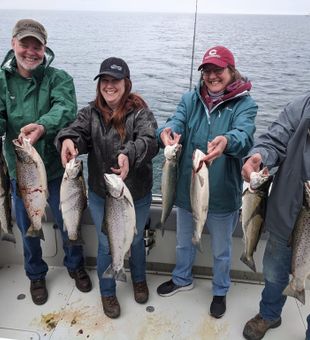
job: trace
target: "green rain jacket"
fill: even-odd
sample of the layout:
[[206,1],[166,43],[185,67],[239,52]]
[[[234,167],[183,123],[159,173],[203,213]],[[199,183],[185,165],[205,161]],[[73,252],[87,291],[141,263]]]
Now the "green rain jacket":
[[43,125],[45,129],[45,133],[37,142],[34,146],[42,158],[47,172],[48,181],[62,176],[64,170],[61,164],[60,156],[55,147],[53,141],[59,130],[66,126],[74,120],[76,115],[77,109],[75,90],[72,77],[64,71],[51,67],[50,65],[54,58],[54,53],[48,48],[46,48],[44,62],[38,67],[34,71],[31,78],[25,78],[19,75],[17,71],[16,61],[14,51],[10,50],[6,56],[1,66],[0,73],[0,136],[5,135],[4,149],[6,158],[8,165],[10,177],[16,179],[15,160],[15,154],[12,142],[19,134],[22,127],[31,123],[35,123]]

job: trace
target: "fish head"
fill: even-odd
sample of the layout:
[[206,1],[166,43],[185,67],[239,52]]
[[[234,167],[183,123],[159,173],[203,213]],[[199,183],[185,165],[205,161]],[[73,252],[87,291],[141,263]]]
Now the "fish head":
[[82,163],[83,165],[82,161],[75,158],[73,158],[66,164],[65,171],[65,176],[68,178],[77,178],[81,172],[83,168]]
[[205,163],[201,160],[206,156],[201,150],[198,149],[195,149],[193,153],[192,160],[192,167],[194,172],[197,173]]
[[124,183],[120,176],[119,176],[115,174],[109,174],[105,173],[104,176],[105,181],[107,190],[110,195],[115,198],[118,198],[122,196],[124,192]]
[[181,144],[177,144],[177,143],[173,145],[169,145],[165,146],[164,153],[165,158],[169,160],[176,159],[178,159],[181,152],[182,146]]
[[267,182],[270,178],[270,175],[267,167],[264,167],[261,171],[257,172],[252,172],[250,175],[250,187],[253,191],[254,190],[258,189],[263,186],[263,184]]
[[32,155],[33,153],[33,148],[30,142],[30,139],[23,138],[21,141],[19,139],[15,139],[12,141],[17,159],[24,163],[32,163],[33,161]]

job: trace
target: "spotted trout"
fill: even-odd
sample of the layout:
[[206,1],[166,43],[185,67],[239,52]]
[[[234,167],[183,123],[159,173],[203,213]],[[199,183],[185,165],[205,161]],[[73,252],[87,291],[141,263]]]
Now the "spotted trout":
[[205,163],[200,161],[205,155],[201,150],[197,149],[193,152],[192,174],[190,188],[190,199],[194,224],[194,234],[192,240],[193,244],[197,246],[198,250],[202,251],[201,242],[201,237],[202,233],[207,217],[209,205],[209,172],[208,167]]
[[304,183],[304,202],[295,224],[292,236],[292,259],[291,264],[292,274],[292,278],[287,287],[284,289],[283,294],[285,295],[294,297],[304,304],[305,304],[305,283],[307,278],[310,273],[310,180]]
[[73,243],[79,244],[83,243],[81,235],[81,221],[83,212],[87,206],[87,200],[86,187],[83,175],[83,165],[82,161],[74,158],[66,164],[65,171],[62,180],[60,191],[60,204],[64,225],[64,230],[67,230],[69,240]]
[[173,207],[175,199],[176,192],[176,188],[178,172],[178,166],[179,158],[181,153],[182,145],[180,144],[176,144],[172,145],[167,145],[164,150],[164,154],[165,158],[162,171],[161,187],[162,197],[162,208],[160,226],[164,234],[164,224],[169,216]]
[[42,229],[42,218],[45,213],[48,195],[47,178],[45,167],[43,162],[40,156],[34,147],[31,145],[29,140],[24,138],[21,143],[18,139],[13,140],[16,157],[16,172],[18,189],[31,223],[25,235],[33,237],[39,237],[44,240],[44,237]]
[[110,250],[112,257],[112,262],[103,274],[103,278],[114,278],[120,281],[127,281],[124,266],[124,259],[130,248],[136,231],[136,220],[134,204],[131,194],[127,187],[121,178],[115,174],[104,174],[105,181],[107,190],[107,194],[105,202],[105,215],[103,223],[102,230],[108,237]]
[[12,230],[11,205],[11,197],[10,182],[7,165],[2,152],[2,140],[0,137],[0,221],[1,239],[14,243],[16,243],[15,237]]
[[244,250],[241,256],[240,260],[246,264],[251,269],[256,273],[256,267],[253,255],[256,250],[263,228],[268,194],[270,185],[272,181],[272,176],[266,175],[266,169],[262,169],[260,172],[251,174],[250,186],[244,190],[242,201],[242,215],[241,213],[243,236],[244,246]]

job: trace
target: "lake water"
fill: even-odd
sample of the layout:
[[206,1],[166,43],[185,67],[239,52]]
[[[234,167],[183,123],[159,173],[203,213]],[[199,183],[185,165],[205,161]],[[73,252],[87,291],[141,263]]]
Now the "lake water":
[[[111,56],[121,57],[126,60],[130,68],[134,91],[140,93],[145,99],[153,111],[160,126],[173,113],[183,93],[189,89],[191,68],[194,24],[194,14],[127,13],[50,11],[0,10],[0,57],[1,61],[10,47],[11,31],[16,21],[22,18],[33,18],[43,23],[48,32],[48,46],[54,51],[56,56],[53,66],[63,68],[74,77],[79,107],[86,105],[95,95],[95,83],[92,78],[97,74],[102,60]],[[283,107],[297,95],[305,93],[310,90],[310,16],[221,15],[198,14],[194,60],[193,85],[197,83],[200,74],[197,70],[205,50],[210,47],[219,44],[227,46],[234,53],[238,70],[252,81],[253,88],[251,92],[259,107],[256,136],[264,131],[280,112]],[[159,193],[162,159],[162,151],[154,161],[154,193]]]

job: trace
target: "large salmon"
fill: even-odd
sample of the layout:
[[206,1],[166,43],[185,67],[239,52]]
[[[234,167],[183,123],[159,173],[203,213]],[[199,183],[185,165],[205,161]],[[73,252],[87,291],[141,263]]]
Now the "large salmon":
[[136,231],[136,220],[134,204],[131,194],[122,179],[115,174],[104,174],[104,177],[108,193],[105,202],[105,215],[103,223],[102,230],[108,237],[111,255],[112,255],[112,262],[103,274],[103,278],[114,278],[121,281],[126,281],[126,275],[124,269],[124,259],[130,248]]
[[265,174],[265,168],[258,173],[251,174],[250,186],[246,188],[243,194],[242,205],[242,212],[241,216],[242,220],[243,237],[244,243],[244,250],[240,259],[244,263],[256,273],[256,265],[253,256],[260,238],[263,228],[268,194],[270,185],[272,180],[271,176]]
[[64,224],[64,230],[67,230],[69,240],[77,244],[83,243],[81,236],[81,221],[83,212],[87,206],[87,200],[86,187],[85,182],[83,176],[83,165],[82,161],[74,158],[67,163],[63,177],[60,190],[60,205],[62,213]]
[[167,145],[164,150],[164,154],[165,158],[162,171],[161,187],[162,197],[162,210],[160,224],[163,234],[164,230],[164,224],[169,216],[173,207],[175,199],[176,192],[176,188],[178,172],[178,166],[179,158],[181,153],[182,145],[180,144],[176,144],[172,145]]
[[197,149],[193,152],[192,174],[190,188],[190,199],[194,224],[194,234],[192,240],[193,244],[195,244],[200,251],[202,250],[201,243],[201,237],[202,233],[207,217],[209,205],[209,172],[208,167],[205,163],[200,161],[205,155],[201,150]]
[[12,230],[11,206],[11,197],[10,182],[7,165],[2,152],[2,140],[0,136],[0,223],[1,239],[15,243],[16,243],[15,237]]
[[297,298],[301,303],[305,304],[305,282],[307,278],[310,273],[310,181],[306,181],[304,185],[304,202],[300,212],[293,230],[292,239],[292,260],[291,264],[292,274],[293,277],[288,285],[283,292],[283,294]]
[[13,140],[16,157],[16,170],[18,189],[22,199],[29,218],[31,222],[31,224],[27,231],[27,236],[44,238],[42,227],[42,216],[44,215],[47,202],[48,192],[46,170],[43,162],[40,156],[34,147],[31,145],[29,140],[24,138],[21,143],[18,139]]

